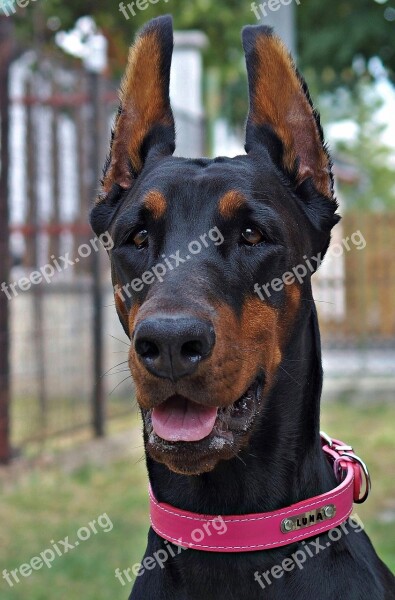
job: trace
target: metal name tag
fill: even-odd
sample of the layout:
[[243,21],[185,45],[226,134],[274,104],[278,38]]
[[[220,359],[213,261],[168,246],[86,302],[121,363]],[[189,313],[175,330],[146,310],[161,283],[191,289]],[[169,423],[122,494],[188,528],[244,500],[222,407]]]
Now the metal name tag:
[[336,514],[336,507],[334,504],[330,504],[319,509],[314,510],[292,517],[285,518],[281,523],[281,530],[283,533],[287,533],[314,526],[319,523],[333,518]]

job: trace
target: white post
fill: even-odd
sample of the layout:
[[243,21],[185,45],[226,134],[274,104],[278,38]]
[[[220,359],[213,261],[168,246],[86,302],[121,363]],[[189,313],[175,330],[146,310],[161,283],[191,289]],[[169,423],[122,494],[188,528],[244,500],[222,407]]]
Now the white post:
[[180,156],[193,157],[201,157],[204,153],[204,110],[202,96],[203,68],[202,57],[202,51],[208,43],[207,37],[200,31],[190,31],[186,32],[175,32],[175,43],[172,66],[170,89],[171,101],[175,116],[177,133],[177,143],[176,154]]
[[[294,0],[287,4],[284,0],[279,2],[268,2],[261,19],[261,24],[270,26],[274,28],[276,34],[280,36],[290,51],[293,56],[296,56],[296,37],[295,14],[295,10],[299,10],[301,8],[300,1]],[[274,6],[272,10],[270,10],[270,5]]]

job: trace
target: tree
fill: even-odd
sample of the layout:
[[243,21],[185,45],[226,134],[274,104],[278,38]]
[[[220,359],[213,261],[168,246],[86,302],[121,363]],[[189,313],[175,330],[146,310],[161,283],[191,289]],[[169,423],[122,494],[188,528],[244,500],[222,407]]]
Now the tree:
[[[45,25],[41,29],[41,36],[48,42],[53,36],[52,28],[70,29],[78,18],[85,15],[93,16],[110,41],[110,56],[112,68],[116,71],[124,66],[128,48],[138,28],[150,18],[169,12],[173,13],[175,26],[179,29],[201,29],[210,37],[210,44],[206,56],[206,64],[221,66],[224,71],[232,72],[241,56],[240,30],[242,25],[252,21],[249,3],[238,0],[228,0],[222,3],[211,0],[196,0],[189,2],[182,0],[171,0],[171,4],[163,0],[155,4],[148,4],[147,10],[128,9],[129,0],[124,2],[125,10],[122,12],[118,3],[111,0],[67,0],[48,0],[31,4],[25,9],[18,9],[16,21],[18,36],[21,41],[30,42],[38,21]],[[42,15],[40,19],[32,18],[38,14]]]
[[351,186],[345,183],[339,182],[340,191],[348,209],[369,210],[378,211],[395,208],[395,185],[394,170],[391,164],[394,159],[394,151],[384,143],[382,135],[385,128],[377,119],[377,114],[382,105],[382,101],[372,85],[363,82],[358,84],[352,92],[340,91],[335,95],[331,95],[331,111],[326,114],[329,118],[331,113],[336,120],[340,118],[352,119],[356,126],[356,132],[355,136],[347,140],[340,141],[334,146],[338,157],[345,156],[348,163],[354,163],[358,181]]
[[[320,0],[305,0],[297,10],[298,34],[301,69],[317,77],[316,84],[320,90],[336,88],[341,84],[351,87],[358,82],[361,72],[351,69],[356,56],[362,58],[366,66],[372,57],[379,57],[389,72],[390,79],[395,82],[395,55],[394,32],[395,8],[388,6],[388,0],[338,0],[327,2]],[[366,67],[365,74],[369,73]]]
[[[257,23],[249,1],[231,0],[220,2],[216,0],[163,0],[153,5],[146,0],[147,10],[127,9],[131,1],[125,0],[126,15],[121,11],[118,2],[111,0],[44,0],[30,3],[25,9],[17,8],[16,19],[17,35],[21,41],[31,45],[33,35],[43,43],[50,43],[56,29],[70,29],[77,18],[88,14],[93,16],[108,38],[110,45],[110,69],[115,76],[120,76],[125,63],[128,47],[137,29],[150,18],[170,11],[174,16],[175,27],[179,29],[201,29],[209,36],[210,44],[205,53],[206,66],[216,70],[219,86],[223,96],[221,103],[226,116],[235,124],[243,122],[247,108],[245,73],[240,40],[240,31],[242,24]],[[355,58],[362,57],[366,66],[370,58],[378,56],[388,70],[391,78],[395,81],[395,46],[393,42],[395,11],[386,0],[333,0],[327,3],[320,0],[304,0],[295,10],[297,20],[299,55],[300,65],[315,93],[345,85],[350,88],[357,83],[361,73],[352,69]]]
[[[78,17],[88,14],[93,16],[112,41],[113,59],[117,59],[119,52],[124,55],[136,30],[148,19],[166,12],[174,14],[176,28],[201,28],[210,38],[210,47],[206,54],[207,63],[232,71],[241,57],[240,42],[240,29],[242,25],[256,22],[250,3],[238,0],[228,0],[222,3],[215,0],[195,0],[191,3],[184,0],[161,1],[152,5],[147,1],[147,10],[135,10],[128,20],[113,0],[86,0],[82,3],[78,0],[46,0],[28,4],[26,9],[17,8],[17,32],[20,37],[30,41],[36,19],[32,18],[33,14],[41,13],[45,22],[52,18],[49,25],[66,29],[71,28]],[[323,87],[338,85],[339,81],[348,83],[354,76],[351,68],[355,56],[360,55],[368,61],[372,56],[379,56],[393,77],[395,73],[395,46],[393,42],[395,14],[395,8],[389,6],[388,0],[335,0],[326,3],[321,0],[304,0],[296,9],[300,61],[303,69],[310,69],[319,75]],[[52,33],[47,28],[46,37],[50,37]]]

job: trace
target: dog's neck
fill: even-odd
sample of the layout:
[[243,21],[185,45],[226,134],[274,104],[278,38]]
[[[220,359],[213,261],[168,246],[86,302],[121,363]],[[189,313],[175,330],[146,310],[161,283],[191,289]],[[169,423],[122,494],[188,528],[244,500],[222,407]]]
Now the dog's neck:
[[263,412],[248,445],[235,459],[220,462],[212,472],[198,476],[184,476],[175,474],[166,467],[147,457],[147,463],[151,484],[155,495],[158,500],[188,511],[213,515],[242,514],[275,510],[332,489],[336,483],[322,452],[319,431],[320,401],[322,382],[321,353],[317,318],[314,305],[309,303],[304,315],[301,315],[286,350],[278,373],[277,380],[265,401]]

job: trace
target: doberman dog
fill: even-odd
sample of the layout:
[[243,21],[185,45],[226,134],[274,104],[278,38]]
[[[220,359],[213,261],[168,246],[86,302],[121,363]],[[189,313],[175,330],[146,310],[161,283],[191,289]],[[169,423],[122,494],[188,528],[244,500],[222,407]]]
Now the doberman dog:
[[[116,308],[123,327],[131,341],[129,362],[143,419],[147,466],[153,495],[158,501],[195,515],[245,515],[278,510],[331,490],[338,484],[332,467],[323,454],[319,426],[322,373],[319,328],[310,283],[311,275],[329,247],[331,230],[338,220],[330,157],[324,143],[319,116],[314,109],[306,85],[285,48],[269,27],[248,25],[242,32],[249,82],[250,110],[246,127],[246,154],[234,158],[188,159],[175,157],[175,125],[168,95],[173,41],[172,17],[166,16],[152,20],[141,30],[131,51],[121,90],[121,104],[114,127],[109,158],[105,166],[101,190],[90,217],[95,234],[110,232],[115,245],[110,254]],[[333,544],[327,531],[318,537],[321,551],[293,569],[286,559],[307,546],[305,540],[261,551],[227,553],[188,549],[184,551],[150,529],[146,554],[130,598],[134,600],[233,600],[249,599],[386,600],[395,598],[395,578],[377,556],[365,532],[352,527]],[[302,281],[295,276],[295,265],[311,265]],[[145,559],[158,556],[166,553],[168,560],[154,566]],[[272,568],[283,564],[282,573]]]

